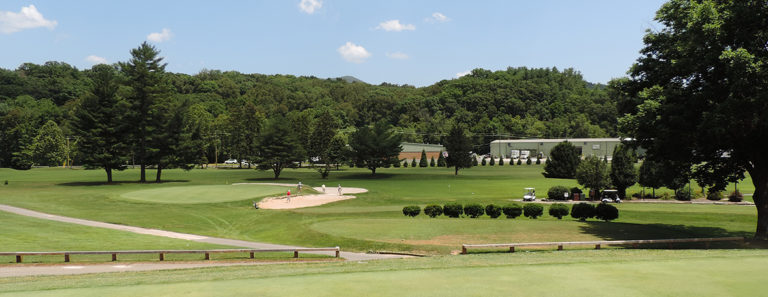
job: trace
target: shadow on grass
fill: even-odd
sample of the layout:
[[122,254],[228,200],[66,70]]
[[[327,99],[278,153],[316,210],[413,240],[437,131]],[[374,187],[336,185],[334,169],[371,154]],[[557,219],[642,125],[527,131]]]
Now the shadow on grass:
[[[664,239],[703,238],[734,237],[743,237],[748,238],[752,236],[752,233],[740,231],[735,232],[726,230],[718,227],[701,227],[684,225],[662,224],[644,224],[592,221],[588,221],[580,227],[582,233],[591,234],[603,239],[604,240],[631,240]],[[709,248],[744,248],[745,246],[739,242],[714,242],[709,245]],[[671,248],[682,248],[700,249],[708,246],[704,243],[676,243]],[[671,247],[666,244],[643,244],[640,248],[663,248],[667,249]]]
[[177,183],[182,183],[191,182],[188,180],[164,180],[159,183],[152,181],[142,183],[138,181],[114,181],[110,183],[103,181],[81,182],[74,182],[60,183],[56,185],[63,186],[99,186],[110,185],[133,184],[154,184]]

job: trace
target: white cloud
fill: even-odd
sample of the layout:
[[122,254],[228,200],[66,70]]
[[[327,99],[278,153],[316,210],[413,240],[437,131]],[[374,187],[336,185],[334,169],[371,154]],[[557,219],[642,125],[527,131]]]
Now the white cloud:
[[323,3],[322,4],[322,0],[302,0],[299,4],[299,9],[308,14],[313,14],[316,10],[321,8]]
[[108,62],[105,58],[98,56],[94,55],[90,55],[85,58],[86,61],[91,63],[93,65],[104,64],[108,64]]
[[472,73],[472,70],[467,70],[467,71],[456,73],[456,78],[459,78],[467,75]]
[[438,22],[437,23],[447,22],[451,20],[450,18],[439,12],[435,12],[430,17],[425,20],[428,22],[434,23]]
[[399,20],[389,20],[378,24],[380,25],[375,28],[387,31],[393,31],[397,32],[406,30],[411,31],[415,30],[415,26],[411,24],[401,24]]
[[347,42],[346,44],[341,46],[337,50],[342,57],[344,59],[350,62],[355,63],[361,63],[371,56],[371,53],[367,51],[364,47],[357,45],[351,42]]
[[147,35],[146,39],[150,41],[158,43],[169,40],[172,36],[172,34],[170,30],[164,27],[160,33],[155,32],[148,35]]
[[395,52],[393,53],[386,53],[385,55],[390,58],[393,59],[403,60],[411,58],[406,54],[401,52]]
[[0,11],[0,32],[3,33],[8,34],[27,29],[32,29],[34,28],[45,27],[51,30],[57,26],[57,21],[53,20],[46,20],[40,12],[36,8],[33,4],[26,7],[22,7],[20,12],[16,13],[8,11]]

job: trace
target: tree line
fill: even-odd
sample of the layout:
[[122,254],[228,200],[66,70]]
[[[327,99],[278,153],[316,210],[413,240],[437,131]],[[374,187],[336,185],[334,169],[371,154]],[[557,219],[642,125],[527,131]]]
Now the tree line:
[[[419,88],[406,85],[353,83],[342,80],[282,75],[243,74],[232,71],[204,70],[194,75],[167,72],[158,51],[150,45],[143,44],[131,52],[131,58],[125,62],[79,70],[63,62],[48,62],[42,65],[26,63],[14,70],[0,69],[0,167],[25,168],[71,163],[118,169],[128,164],[158,167],[157,181],[163,169],[210,163],[225,159],[256,160],[259,140],[265,137],[268,128],[285,128],[295,134],[292,146],[302,162],[316,156],[332,142],[311,139],[330,138],[336,148],[349,141],[352,132],[381,122],[404,142],[442,143],[455,123],[465,128],[472,151],[479,154],[488,153],[488,143],[493,139],[511,137],[599,137],[616,135],[616,107],[603,86],[588,84],[575,70],[512,68],[494,72],[478,68],[466,76]],[[95,137],[108,144],[110,148],[97,151],[86,141]],[[115,152],[123,152],[119,158],[104,158]],[[314,126],[323,124],[319,131],[313,135]],[[331,138],[329,130],[338,131]],[[43,156],[44,151],[57,153]],[[60,149],[51,150],[53,143]]]

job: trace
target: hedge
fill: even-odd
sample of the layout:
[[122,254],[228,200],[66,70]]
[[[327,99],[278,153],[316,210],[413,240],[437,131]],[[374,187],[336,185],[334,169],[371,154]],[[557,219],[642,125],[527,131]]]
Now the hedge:
[[598,219],[603,220],[607,222],[611,220],[617,219],[619,217],[619,213],[618,209],[614,206],[610,204],[604,203],[599,203],[595,209],[595,217]]
[[520,216],[522,214],[523,210],[521,205],[516,203],[512,204],[506,205],[502,208],[503,212],[507,218],[509,218],[513,219]]
[[581,221],[586,221],[587,218],[591,218],[595,216],[595,207],[591,204],[583,202],[582,203],[574,204],[571,210],[571,217],[578,219]]
[[463,207],[461,204],[457,203],[448,203],[444,205],[443,210],[444,214],[449,217],[453,218],[457,218],[461,216],[463,213]]
[[434,204],[430,205],[427,205],[424,209],[424,213],[429,216],[429,217],[434,218],[443,214],[443,208],[439,205]]
[[492,218],[497,218],[501,215],[502,211],[502,207],[492,204],[490,204],[485,207],[485,213]]
[[465,205],[463,209],[465,214],[471,218],[476,218],[482,216],[484,213],[484,209],[482,205],[475,203],[471,203],[466,205]]
[[564,186],[555,186],[550,188],[549,189],[547,193],[547,198],[551,200],[567,200],[567,199],[564,194],[569,192],[568,188]]
[[422,209],[418,206],[405,206],[402,211],[405,216],[407,216],[414,217],[420,214],[421,210]]
[[563,219],[561,218],[569,214],[569,208],[567,205],[560,203],[555,203],[549,206],[549,215],[550,215],[559,219]]
[[543,206],[539,204],[532,203],[528,203],[523,206],[523,210],[524,216],[533,219],[535,219],[543,214]]

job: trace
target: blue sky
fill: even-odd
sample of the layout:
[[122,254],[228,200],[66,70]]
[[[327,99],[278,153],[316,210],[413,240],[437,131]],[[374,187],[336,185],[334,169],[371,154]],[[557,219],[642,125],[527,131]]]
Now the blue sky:
[[281,1],[88,1],[29,1],[3,0],[0,4],[0,68],[14,69],[25,62],[63,61],[84,70],[99,62],[113,63],[128,60],[130,49],[148,40],[158,48],[166,59],[168,71],[194,74],[203,69],[234,70],[245,73],[311,75],[324,78],[351,75],[373,84],[385,82],[423,86],[445,79],[451,79],[474,68],[500,70],[512,66],[575,68],[590,82],[604,83],[613,78],[623,76],[639,54],[645,30],[661,28],[652,19],[664,0],[528,1],[398,1],[287,0]]

